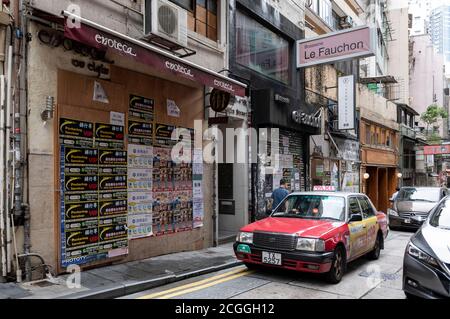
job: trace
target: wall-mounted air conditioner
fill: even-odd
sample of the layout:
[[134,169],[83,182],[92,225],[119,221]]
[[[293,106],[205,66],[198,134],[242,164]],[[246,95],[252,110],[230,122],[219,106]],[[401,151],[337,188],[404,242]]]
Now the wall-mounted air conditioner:
[[144,29],[145,37],[149,38],[157,36],[183,46],[187,46],[187,11],[184,9],[167,0],[145,0]]
[[339,21],[339,25],[343,28],[349,28],[353,27],[353,19],[349,16],[343,16],[345,17],[341,17]]

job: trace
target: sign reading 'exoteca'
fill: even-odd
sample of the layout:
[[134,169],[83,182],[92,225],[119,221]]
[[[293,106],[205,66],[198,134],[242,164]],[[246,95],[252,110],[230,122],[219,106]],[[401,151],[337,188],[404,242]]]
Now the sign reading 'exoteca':
[[297,66],[298,68],[328,63],[354,58],[360,58],[374,55],[374,38],[372,30],[368,27],[358,27],[321,36],[297,41]]

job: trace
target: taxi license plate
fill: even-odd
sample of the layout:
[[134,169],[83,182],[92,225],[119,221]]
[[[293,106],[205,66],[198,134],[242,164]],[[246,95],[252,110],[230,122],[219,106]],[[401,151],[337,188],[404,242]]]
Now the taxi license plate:
[[267,252],[262,251],[262,262],[267,264],[278,265],[282,265],[282,261],[281,254],[277,253]]

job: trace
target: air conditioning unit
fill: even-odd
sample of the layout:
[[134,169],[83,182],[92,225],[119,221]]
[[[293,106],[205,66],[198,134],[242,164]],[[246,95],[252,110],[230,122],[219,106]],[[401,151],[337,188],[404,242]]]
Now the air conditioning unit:
[[185,47],[187,46],[187,11],[184,9],[167,0],[146,0],[145,3],[144,28],[145,36],[146,38],[159,37]]
[[339,25],[343,28],[349,28],[353,27],[353,19],[349,16],[345,16],[340,18]]

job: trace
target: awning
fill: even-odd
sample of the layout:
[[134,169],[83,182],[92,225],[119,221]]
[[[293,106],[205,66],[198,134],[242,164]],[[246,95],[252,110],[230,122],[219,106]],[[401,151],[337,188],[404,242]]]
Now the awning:
[[[71,13],[63,10],[63,14],[66,18],[64,28],[66,37],[104,51],[110,50],[121,55],[152,67],[159,71],[169,73],[175,76],[182,77],[197,83],[233,94],[234,95],[244,97],[246,90],[246,85],[240,82],[208,69],[177,57],[156,47],[139,40],[132,38]],[[79,27],[72,27],[67,22],[68,19],[73,19],[80,23]]]
[[377,84],[381,83],[386,84],[393,84],[398,83],[395,77],[388,75],[386,76],[378,76],[372,77],[360,78],[359,82],[362,84]]
[[395,105],[396,103],[396,105],[401,107],[407,110],[413,114],[416,115],[420,115],[419,113],[407,104],[403,103],[398,103],[394,102]]

